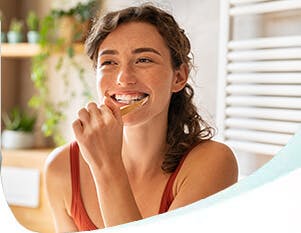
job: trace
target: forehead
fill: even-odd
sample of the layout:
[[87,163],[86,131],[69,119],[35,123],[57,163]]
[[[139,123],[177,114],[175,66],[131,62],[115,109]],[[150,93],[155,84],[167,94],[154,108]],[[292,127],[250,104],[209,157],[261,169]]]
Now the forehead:
[[99,50],[106,49],[114,49],[121,50],[131,48],[131,49],[139,47],[152,47],[157,49],[162,52],[169,53],[168,48],[162,36],[158,31],[156,27],[148,23],[140,22],[131,22],[125,23],[120,25],[106,37],[99,47]]

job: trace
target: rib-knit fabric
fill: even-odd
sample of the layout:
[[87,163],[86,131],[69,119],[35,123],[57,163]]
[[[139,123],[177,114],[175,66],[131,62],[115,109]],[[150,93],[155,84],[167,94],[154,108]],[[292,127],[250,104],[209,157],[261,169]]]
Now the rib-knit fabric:
[[85,231],[94,230],[98,229],[94,224],[89,217],[87,213],[84,205],[82,199],[80,188],[80,181],[79,152],[79,148],[77,143],[76,142],[72,142],[70,146],[70,162],[71,172],[72,192],[71,213],[71,218],[72,216],[73,220],[79,231]]
[[[71,172],[72,192],[71,215],[79,231],[83,231],[96,230],[97,228],[88,215],[85,208],[82,198],[80,190],[80,180],[79,157],[79,148],[77,142],[72,142],[70,146],[70,160]],[[180,170],[184,161],[188,153],[192,150],[189,150],[182,158],[178,166],[174,172],[170,176],[165,187],[161,200],[159,210],[159,214],[167,212],[170,206],[174,199],[173,192],[173,185],[178,173]]]
[[161,214],[167,212],[172,203],[174,199],[173,190],[173,185],[176,178],[188,153],[186,153],[182,158],[175,171],[171,174],[165,187],[165,189],[162,196],[159,210],[159,214]]

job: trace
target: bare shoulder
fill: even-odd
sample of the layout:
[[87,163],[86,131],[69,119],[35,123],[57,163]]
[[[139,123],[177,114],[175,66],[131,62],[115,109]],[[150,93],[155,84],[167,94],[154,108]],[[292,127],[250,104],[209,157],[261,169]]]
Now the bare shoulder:
[[46,159],[45,168],[46,175],[53,175],[58,176],[62,175],[62,173],[66,172],[66,168],[68,167],[69,163],[69,145],[63,145],[65,146],[58,147],[51,152]]
[[229,168],[237,169],[237,164],[236,159],[233,152],[232,151],[228,146],[222,143],[216,141],[210,140],[199,143],[195,148],[191,150],[187,157],[187,160],[191,167],[192,166],[194,165],[199,166],[201,162],[201,164],[205,163],[208,165],[219,166],[225,166]]
[[238,168],[236,159],[231,149],[226,145],[222,143],[210,140],[199,143],[190,153],[189,153],[186,160],[186,167],[191,173],[190,175],[200,174],[201,173],[209,175],[218,175],[223,176],[223,180],[226,182],[236,182],[238,173]]
[[182,189],[188,189],[192,187],[196,193],[194,194],[200,199],[215,193],[237,182],[238,176],[238,167],[236,159],[231,149],[227,145],[212,140],[208,140],[200,143],[190,151],[186,158],[178,175],[176,185],[174,188],[174,193],[178,193]]
[[72,193],[70,167],[69,144],[60,147],[56,148],[51,152],[47,158],[44,169],[45,173],[46,192],[51,209],[54,220],[55,226],[57,232],[73,232],[78,231],[71,217],[71,208]]
[[[64,145],[53,150],[48,156],[44,167],[45,177],[46,188],[47,194],[49,199],[52,204],[59,203],[63,203],[60,201],[64,201],[64,203],[69,203],[70,199],[69,195],[71,188],[70,174],[69,157],[69,145]],[[62,192],[58,192],[59,189]]]

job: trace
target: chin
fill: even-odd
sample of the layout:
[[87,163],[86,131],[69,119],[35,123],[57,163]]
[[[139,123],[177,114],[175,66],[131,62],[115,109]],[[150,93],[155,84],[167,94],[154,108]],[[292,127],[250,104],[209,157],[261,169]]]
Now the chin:
[[143,118],[138,116],[133,113],[134,114],[129,114],[127,115],[122,118],[123,120],[123,125],[126,127],[136,126],[140,126],[146,124],[148,122],[149,118],[145,118],[145,117]]
[[133,126],[142,126],[148,124],[152,124],[154,121],[154,117],[155,119],[157,114],[154,113],[153,109],[149,109],[143,108],[142,109],[138,109],[133,111],[126,115],[122,117],[123,122],[124,126],[128,127]]
[[148,125],[158,124],[160,122],[167,122],[167,120],[168,112],[166,111],[158,112],[157,114],[152,111],[140,111],[140,113],[139,110],[137,112],[133,112],[123,116],[123,125],[126,127],[136,127]]

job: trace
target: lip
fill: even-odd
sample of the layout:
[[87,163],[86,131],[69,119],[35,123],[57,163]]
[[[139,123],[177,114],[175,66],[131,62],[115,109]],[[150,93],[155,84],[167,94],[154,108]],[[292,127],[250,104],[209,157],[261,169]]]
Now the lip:
[[120,108],[120,107],[128,105],[129,104],[119,102],[113,97],[116,95],[136,95],[147,94],[145,95],[149,96],[151,95],[147,92],[140,90],[117,90],[115,91],[107,92],[106,96],[110,98],[113,102],[114,104]]

